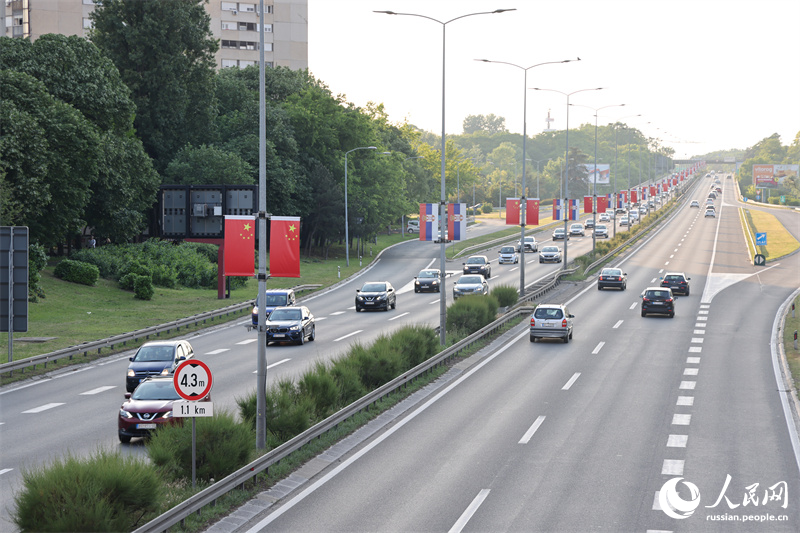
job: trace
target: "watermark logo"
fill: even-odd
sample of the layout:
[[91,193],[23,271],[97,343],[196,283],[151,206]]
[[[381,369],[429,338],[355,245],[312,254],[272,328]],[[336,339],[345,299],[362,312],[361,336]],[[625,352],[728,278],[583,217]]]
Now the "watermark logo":
[[678,492],[677,484],[685,478],[680,477],[669,479],[663,486],[659,493],[659,503],[662,511],[673,519],[685,519],[692,515],[700,504],[700,491],[696,485],[687,481],[682,482],[689,490],[690,500],[684,500]]

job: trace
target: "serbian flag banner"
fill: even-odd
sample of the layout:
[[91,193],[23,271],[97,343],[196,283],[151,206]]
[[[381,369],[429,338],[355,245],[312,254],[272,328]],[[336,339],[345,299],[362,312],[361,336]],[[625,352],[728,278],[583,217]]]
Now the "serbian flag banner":
[[299,235],[300,217],[272,216],[270,220],[270,277],[300,277],[300,246]]
[[520,198],[507,198],[506,203],[506,225],[520,225]]
[[604,196],[602,197],[598,197],[597,200],[597,213],[605,213],[607,209],[608,202],[608,198]]
[[624,204],[627,203],[628,199],[628,191],[626,190],[622,190],[624,191],[620,191],[620,200],[621,200],[618,206],[618,208],[624,208]]
[[555,222],[555,220],[564,220],[564,215],[563,200],[557,198],[553,200],[553,211],[552,218]]
[[438,204],[428,203],[420,203],[420,221],[419,238],[423,241],[433,241],[437,239],[438,231],[439,227]]
[[450,203],[448,206],[448,239],[456,241],[466,239],[466,234],[467,221],[466,212],[467,210],[466,203]]
[[254,276],[255,270],[254,250],[255,246],[255,216],[224,216],[223,266],[223,276]]
[[569,220],[579,220],[580,215],[577,198],[568,200],[569,204]]
[[593,211],[593,197],[591,196],[584,196],[584,212],[587,213],[592,213]]
[[540,201],[537,197],[536,199],[526,199],[525,215],[526,225],[539,225],[539,215]]

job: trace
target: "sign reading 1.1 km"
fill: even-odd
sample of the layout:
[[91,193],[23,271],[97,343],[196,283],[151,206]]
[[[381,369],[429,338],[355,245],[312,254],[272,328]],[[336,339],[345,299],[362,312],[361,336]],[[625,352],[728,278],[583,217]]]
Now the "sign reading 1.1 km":
[[175,389],[178,395],[182,398],[189,401],[198,401],[207,396],[211,389],[212,385],[212,375],[208,365],[198,360],[190,359],[182,362],[175,370],[173,380]]

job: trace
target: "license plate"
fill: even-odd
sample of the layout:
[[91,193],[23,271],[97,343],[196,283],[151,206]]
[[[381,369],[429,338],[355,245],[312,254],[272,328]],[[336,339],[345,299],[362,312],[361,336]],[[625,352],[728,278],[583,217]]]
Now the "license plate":
[[157,424],[153,423],[139,423],[141,424],[137,424],[137,429],[156,429]]
[[682,287],[678,286],[671,286],[671,289],[679,289]]
[[285,337],[285,334],[273,334],[273,337],[279,338],[277,337]]
[[372,305],[375,303],[373,302],[365,302],[366,305]]
[[550,323],[545,323],[544,322],[543,327],[547,327],[551,328],[554,327],[554,324]]
[[663,305],[663,302],[655,301],[657,302],[653,302],[653,305]]

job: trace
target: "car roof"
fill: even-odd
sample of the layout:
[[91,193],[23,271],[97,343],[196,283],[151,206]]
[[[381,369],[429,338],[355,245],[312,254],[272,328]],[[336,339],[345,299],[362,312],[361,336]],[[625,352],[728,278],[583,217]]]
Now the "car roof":
[[188,342],[181,340],[160,340],[158,341],[148,341],[144,343],[141,347],[150,346],[175,346],[181,343]]
[[567,306],[564,304],[539,304],[538,303],[537,308],[563,308]]
[[264,290],[265,294],[285,294],[292,293],[294,289],[266,289],[268,290]]

